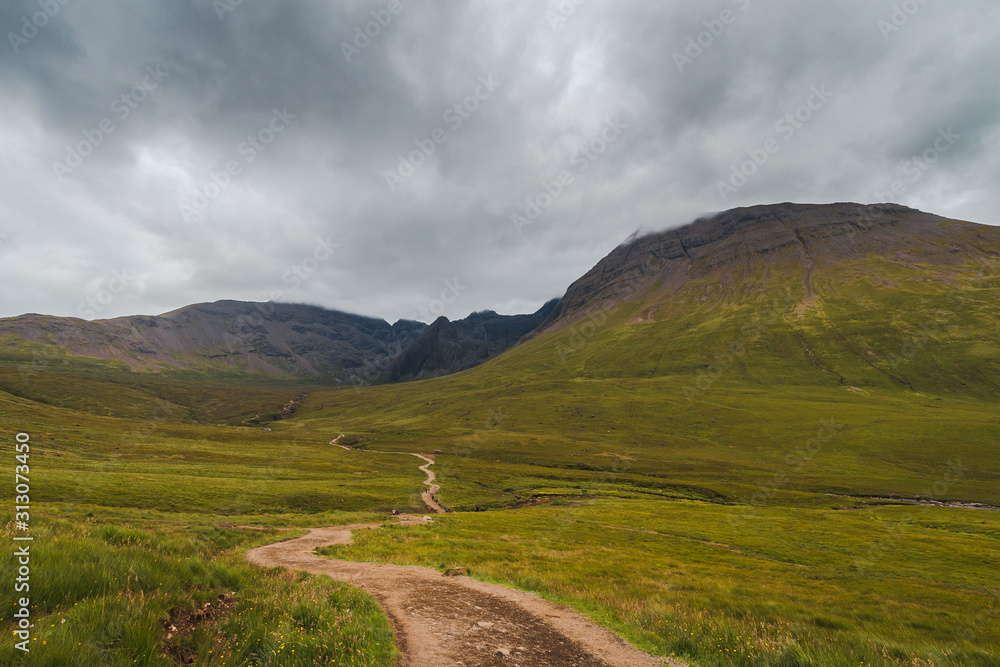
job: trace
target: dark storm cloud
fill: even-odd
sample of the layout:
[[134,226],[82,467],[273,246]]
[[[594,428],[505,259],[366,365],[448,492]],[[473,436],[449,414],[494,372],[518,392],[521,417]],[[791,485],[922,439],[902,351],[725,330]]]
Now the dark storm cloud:
[[460,317],[485,307],[507,312],[532,310],[561,291],[634,230],[677,226],[705,212],[767,201],[897,201],[955,217],[996,224],[1000,170],[1000,91],[995,71],[1000,54],[1000,10],[991,2],[717,0],[707,3],[577,0],[478,2],[455,6],[418,0],[268,3],[219,0],[135,3],[35,0],[0,6],[0,87],[0,270],[3,280],[3,316],[29,311],[100,317],[161,312],[194,302],[227,298],[307,302],[382,317]]

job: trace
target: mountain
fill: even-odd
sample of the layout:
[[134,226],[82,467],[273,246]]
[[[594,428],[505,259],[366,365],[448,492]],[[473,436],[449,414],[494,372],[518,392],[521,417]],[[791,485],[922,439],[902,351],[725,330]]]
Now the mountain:
[[995,227],[951,220],[898,205],[865,205],[853,204],[807,205],[786,203],[735,209],[701,219],[680,228],[642,236],[618,247],[581,278],[573,283],[541,329],[561,328],[584,317],[636,299],[650,299],[645,319],[659,312],[670,312],[687,303],[737,303],[765,293],[788,277],[796,277],[794,289],[800,310],[815,307],[824,294],[836,296],[836,286],[824,282],[824,276],[861,262],[869,273],[891,266],[914,274],[886,278],[883,287],[898,287],[915,281],[930,282],[945,275],[937,270],[958,269],[968,262],[990,263],[1000,258],[1000,230]]
[[648,376],[669,373],[697,379],[724,366],[726,377],[772,383],[776,369],[782,369],[784,380],[806,383],[833,381],[845,387],[891,387],[915,390],[968,392],[995,396],[1000,390],[1000,349],[996,333],[1000,316],[997,287],[1000,270],[1000,227],[951,220],[901,206],[844,204],[818,205],[781,204],[736,209],[695,221],[683,227],[637,238],[615,249],[571,287],[534,336],[561,331],[556,351],[560,363],[584,363],[588,373]]
[[556,306],[559,300],[551,300],[535,313],[528,315],[504,316],[491,311],[475,312],[465,319],[452,322],[443,316],[439,318],[411,345],[392,361],[384,373],[384,379],[391,381],[435,377],[469,369],[505,351],[516,344],[521,338],[537,329],[547,318]]
[[401,320],[392,325],[382,320],[297,304],[222,301],[189,306],[158,316],[136,316],[94,321],[31,314],[0,320],[0,337],[7,336],[8,344],[0,349],[0,357],[25,356],[24,344],[56,346],[58,354],[123,363],[136,372],[174,369],[239,371],[281,378],[307,378],[357,385],[443,375],[469,368],[510,348],[544,321],[556,304],[554,300],[532,315],[503,316],[489,310],[452,322],[442,317],[430,326],[420,322]]
[[334,381],[358,381],[368,370],[409,346],[428,326],[420,322],[402,321],[392,325],[382,320],[343,313],[312,306],[278,303],[251,303],[232,301],[193,305],[158,316],[137,316],[95,321],[37,315],[28,315],[0,320],[0,336],[11,336],[26,342],[55,345],[69,355],[122,362],[134,370],[191,369],[235,370],[281,377],[309,376]]

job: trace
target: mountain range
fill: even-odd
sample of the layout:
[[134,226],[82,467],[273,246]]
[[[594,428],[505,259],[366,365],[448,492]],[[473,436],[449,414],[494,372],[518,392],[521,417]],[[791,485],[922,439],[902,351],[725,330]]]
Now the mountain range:
[[[629,312],[624,338],[634,336],[634,328],[668,320],[675,324],[696,311],[736,314],[764,304],[799,318],[798,350],[813,368],[847,381],[830,358],[833,349],[814,350],[809,346],[817,321],[836,329],[836,355],[865,366],[862,376],[911,386],[891,357],[925,339],[927,322],[905,323],[907,311],[941,290],[960,287],[971,266],[995,268],[1000,258],[1000,228],[946,219],[902,206],[843,204],[817,205],[781,204],[736,209],[700,219],[684,227],[630,238],[569,287],[565,295],[529,315],[504,316],[488,310],[454,322],[442,317],[431,324],[403,320],[393,323],[307,305],[229,301],[192,305],[158,316],[135,316],[96,321],[31,314],[0,320],[1,354],[8,358],[39,354],[113,361],[138,372],[173,370],[227,370],[284,378],[311,378],[334,384],[364,384],[428,378],[466,370],[544,333],[566,330],[571,334],[556,350],[563,358],[610,317]],[[997,346],[990,319],[971,321],[961,333],[930,315],[936,331],[932,344],[954,332],[964,347],[981,348],[984,363],[970,373],[1000,386],[995,357],[984,354]],[[863,332],[875,323],[899,325],[886,340],[866,340]],[[900,296],[898,312],[886,312],[872,291]],[[708,326],[705,317],[691,325],[690,344],[699,346],[698,331]],[[967,310],[992,309],[995,304],[966,302]],[[646,363],[633,354],[624,366]]]
[[134,316],[95,321],[33,314],[0,320],[0,335],[11,341],[58,348],[58,352],[48,351],[45,356],[66,355],[121,363],[135,371],[192,370],[236,371],[285,378],[311,378],[331,383],[368,384],[373,382],[431,377],[467,369],[507,349],[541,323],[556,302],[551,302],[533,315],[504,316],[488,310],[454,322],[440,316],[432,325],[403,319],[392,324],[382,320],[307,305],[283,303],[257,303],[226,300],[189,306],[157,316]]

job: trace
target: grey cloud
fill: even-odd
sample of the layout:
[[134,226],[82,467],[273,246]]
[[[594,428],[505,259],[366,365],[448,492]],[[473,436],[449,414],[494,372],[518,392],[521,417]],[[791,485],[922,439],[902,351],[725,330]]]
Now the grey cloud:
[[[220,20],[210,0],[121,4],[105,1],[68,4],[15,53],[6,39],[0,46],[0,80],[5,100],[0,123],[0,235],[1,316],[32,311],[74,316],[88,289],[124,266],[137,276],[98,316],[161,312],[194,302],[230,298],[262,301],[273,296],[392,319],[423,313],[450,280],[468,286],[443,314],[459,318],[475,310],[530,311],[561,292],[636,228],[663,229],[730,206],[779,201],[871,201],[899,176],[900,163],[930,146],[939,128],[951,126],[963,137],[901,195],[900,201],[956,217],[996,224],[1000,95],[994,68],[1000,54],[1000,12],[989,0],[926,4],[885,40],[877,22],[892,15],[893,2],[784,2],[760,0],[700,3],[588,0],[553,30],[545,13],[561,3],[514,0],[449,5],[402,0],[402,11],[372,30],[389,1],[241,3]],[[775,122],[807,101],[810,87],[825,85],[836,95],[726,202],[716,188],[738,162],[776,133]],[[566,169],[574,181],[519,235],[510,220]],[[115,126],[71,174],[58,179],[52,168],[107,116]],[[630,126],[583,170],[573,158],[615,113]],[[727,11],[736,18],[680,73],[673,56]],[[440,128],[448,137],[392,192],[385,177]],[[142,82],[149,66],[170,72],[123,120],[111,105]],[[492,75],[503,83],[455,128],[444,115]],[[276,108],[296,118],[250,161],[242,142],[265,131]],[[340,246],[299,282],[287,276],[327,237]],[[15,31],[38,2],[16,1],[0,7],[0,31]],[[214,194],[196,220],[186,222],[180,208],[205,191]],[[344,50],[366,26],[377,35],[347,59]],[[212,184],[231,161],[240,168],[215,195]]]

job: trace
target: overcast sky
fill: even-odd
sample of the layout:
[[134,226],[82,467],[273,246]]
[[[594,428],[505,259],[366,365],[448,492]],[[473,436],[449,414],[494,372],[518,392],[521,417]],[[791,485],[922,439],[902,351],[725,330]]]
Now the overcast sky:
[[705,213],[746,205],[781,202],[896,201],[941,215],[1000,224],[1000,4],[993,0],[716,0],[494,0],[463,3],[426,0],[242,0],[33,0],[5,0],[0,12],[0,317],[30,312],[91,317],[162,313],[191,303],[224,299],[300,302],[385,318],[465,317],[470,311],[530,312],[563,291],[633,231],[673,228]]

